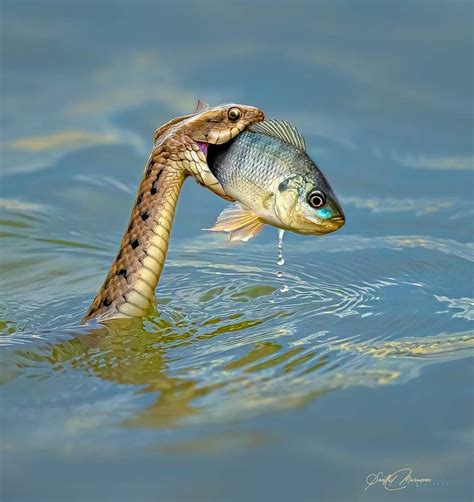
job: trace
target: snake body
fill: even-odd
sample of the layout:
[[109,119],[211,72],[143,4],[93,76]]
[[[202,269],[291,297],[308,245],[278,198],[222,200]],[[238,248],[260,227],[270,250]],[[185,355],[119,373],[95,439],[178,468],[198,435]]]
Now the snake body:
[[193,115],[174,119],[156,130],[154,145],[143,176],[129,222],[118,251],[105,279],[82,322],[95,318],[100,320],[143,316],[155,304],[155,291],[165,262],[173,220],[179,194],[184,181],[190,175],[221,197],[232,200],[208,168],[206,160],[206,144],[221,144],[233,138],[248,126],[264,119],[263,112],[254,107],[239,105],[224,105]]

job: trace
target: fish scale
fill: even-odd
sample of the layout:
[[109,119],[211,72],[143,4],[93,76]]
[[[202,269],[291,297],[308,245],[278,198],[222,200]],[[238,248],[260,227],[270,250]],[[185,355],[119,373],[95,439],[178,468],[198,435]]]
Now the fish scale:
[[[208,157],[209,167],[228,195],[239,201],[240,205],[228,208],[219,216],[215,225],[209,230],[229,232],[231,240],[248,240],[257,234],[265,223],[299,233],[319,235],[337,230],[344,224],[344,216],[340,205],[331,187],[322,173],[306,152],[305,141],[297,129],[286,121],[274,120],[254,125],[226,144],[209,146]],[[321,202],[320,206],[311,205],[311,200]],[[317,198],[311,199],[311,193]]]

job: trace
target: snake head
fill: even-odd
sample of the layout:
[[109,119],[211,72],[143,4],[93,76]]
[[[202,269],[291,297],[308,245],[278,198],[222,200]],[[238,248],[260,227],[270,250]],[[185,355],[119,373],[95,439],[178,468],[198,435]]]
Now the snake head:
[[215,144],[221,144],[226,142],[233,138],[248,127],[253,124],[264,120],[264,113],[259,109],[252,106],[236,104],[228,104],[218,106],[197,114],[193,116],[190,122],[191,127],[189,133],[190,137],[195,141],[200,143]]
[[[212,173],[207,164],[207,152],[208,144],[222,144],[232,139],[249,126],[264,120],[264,113],[259,109],[252,106],[236,104],[230,104],[207,108],[204,103],[199,103],[195,114],[175,118],[157,129],[154,136],[154,143],[155,149],[159,148],[168,141],[168,150],[174,150],[177,157],[182,162],[184,167],[201,185],[205,186],[218,195],[228,200],[233,200],[225,191],[221,184]],[[185,150],[189,151],[186,157]]]

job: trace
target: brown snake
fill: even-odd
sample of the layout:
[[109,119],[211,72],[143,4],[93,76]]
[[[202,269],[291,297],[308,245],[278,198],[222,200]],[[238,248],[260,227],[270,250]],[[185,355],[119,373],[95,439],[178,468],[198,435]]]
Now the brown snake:
[[186,177],[190,175],[220,196],[232,200],[208,168],[206,160],[207,144],[221,144],[233,138],[248,126],[264,119],[264,113],[255,107],[231,104],[212,108],[202,113],[176,118],[157,129],[154,138],[154,145],[139,188],[137,198],[131,213],[129,224],[121,242],[119,250],[103,283],[81,323],[96,318],[100,320],[143,316],[155,304],[155,291],[166,257],[171,229],[179,193]]

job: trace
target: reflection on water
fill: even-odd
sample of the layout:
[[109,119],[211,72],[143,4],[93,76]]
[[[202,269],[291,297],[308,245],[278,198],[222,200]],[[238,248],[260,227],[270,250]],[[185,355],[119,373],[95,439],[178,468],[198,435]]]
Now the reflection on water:
[[[374,255],[369,265],[365,258],[371,256],[368,249],[363,259],[354,255],[351,262],[335,268],[327,258],[321,259],[316,274],[295,258],[308,255],[293,246],[288,246],[285,279],[289,289],[283,294],[279,288],[274,258],[267,253],[250,252],[237,263],[224,242],[217,239],[213,251],[202,252],[206,242],[204,238],[175,251],[159,289],[158,312],[144,321],[112,321],[107,324],[42,333],[14,333],[12,323],[3,322],[4,340],[16,356],[7,363],[7,375],[27,374],[34,379],[48,379],[58,372],[80,372],[87,377],[83,386],[97,386],[96,379],[132,388],[134,395],[152,397],[138,410],[130,411],[126,400],[121,406],[121,424],[128,427],[169,427],[187,423],[223,421],[298,405],[332,390],[354,386],[375,386],[405,382],[417,376],[425,365],[469,356],[474,353],[474,335],[472,331],[442,333],[451,316],[442,316],[436,326],[428,326],[433,305],[443,300],[429,293],[415,261],[398,272],[398,277],[384,276],[384,261],[378,265]],[[402,296],[416,298],[420,312],[411,312],[411,323],[405,322],[406,306],[399,302]],[[353,324],[352,318],[359,318],[361,323]],[[371,316],[382,319],[369,323]],[[395,300],[391,312],[386,307]],[[349,238],[344,248],[351,249]]]
[[[153,403],[125,420],[124,425],[132,427],[167,427],[178,424],[183,420],[234,419],[238,414],[259,412],[274,408],[292,406],[333,389],[355,385],[385,385],[401,378],[404,382],[417,375],[423,364],[435,360],[446,360],[465,357],[474,354],[474,333],[462,333],[384,342],[358,342],[340,340],[321,332],[305,338],[289,342],[277,340],[292,335],[283,328],[268,335],[266,341],[249,343],[242,337],[234,337],[232,344],[220,344],[220,350],[204,351],[193,356],[194,348],[203,340],[208,341],[260,325],[266,320],[240,321],[235,314],[231,319],[217,319],[212,329],[183,322],[174,325],[160,317],[148,321],[146,330],[140,323],[111,321],[107,326],[96,327],[69,340],[32,349],[15,351],[15,365],[17,370],[28,371],[31,378],[47,378],[50,371],[80,370],[89,375],[122,385],[138,386],[137,393],[152,393],[155,397]],[[425,359],[421,363],[411,358]]]
[[[303,240],[289,235],[285,243],[284,278],[276,276],[274,229],[253,243],[235,247],[219,236],[179,237],[179,214],[169,258],[159,286],[157,312],[142,322],[111,322],[105,325],[76,326],[113,254],[122,229],[122,217],[117,218],[117,230],[102,235],[84,225],[82,218],[96,223],[92,216],[103,204],[103,191],[116,193],[117,184],[96,185],[101,198],[92,199],[92,208],[79,210],[80,222],[69,221],[45,205],[2,204],[3,256],[0,273],[8,294],[2,296],[3,317],[0,326],[2,381],[8,400],[19,394],[29,408],[12,449],[21,449],[23,443],[41,448],[51,437],[76,438],[84,448],[94,448],[92,430],[112,431],[120,427],[120,439],[127,445],[126,431],[165,430],[227,423],[319,401],[321,397],[342,389],[362,387],[400,386],[419,377],[426,366],[465,358],[474,354],[474,334],[470,326],[473,301],[465,287],[465,267],[474,260],[472,244],[413,233],[372,237],[342,233],[329,238]],[[168,451],[185,451],[189,448],[237,448],[236,443],[225,436],[167,444]],[[4,407],[5,424],[17,424],[18,406]],[[106,198],[113,211],[127,213],[114,198]],[[240,444],[266,444],[243,434]],[[50,410],[38,424],[36,417],[44,415],[45,402]],[[133,198],[133,190],[119,190]],[[94,185],[84,182],[83,191]],[[282,293],[282,279],[288,289]]]

